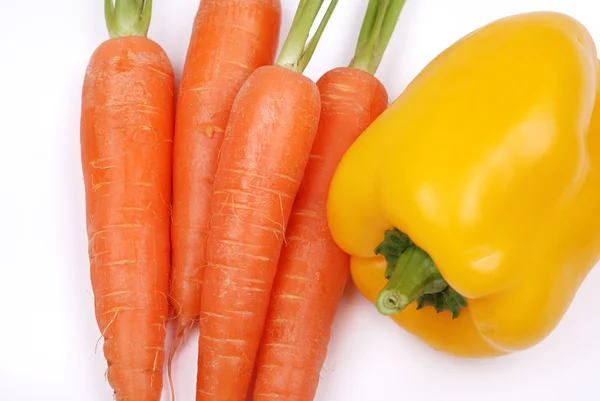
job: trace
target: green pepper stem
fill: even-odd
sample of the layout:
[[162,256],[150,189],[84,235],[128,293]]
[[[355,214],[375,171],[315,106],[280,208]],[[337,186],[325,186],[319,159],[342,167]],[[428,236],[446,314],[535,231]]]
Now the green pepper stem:
[[405,250],[400,256],[397,261],[395,267],[387,284],[381,292],[378,297],[376,306],[380,313],[387,315],[397,314],[410,304],[425,294],[430,294],[442,292],[449,286],[439,272],[433,261],[429,255],[417,246],[412,245]]
[[351,67],[363,70],[371,74],[375,74],[379,66],[396,26],[400,14],[406,1],[404,0],[369,0],[366,13],[364,18],[359,37],[354,58],[350,64]]
[[110,38],[129,36],[146,36],[149,28],[152,10],[152,0],[115,0],[113,5],[113,0],[105,0],[104,7],[106,23]]
[[298,7],[288,35],[276,63],[278,65],[292,70],[301,73],[305,70],[313,55],[320,39],[336,7],[339,0],[332,0],[311,40],[307,43],[310,31],[324,1],[325,0],[301,0]]
[[385,278],[389,280],[388,284],[380,293],[377,305],[379,310],[386,315],[397,313],[413,301],[417,301],[418,305],[417,310],[426,307],[433,307],[438,312],[450,311],[455,319],[462,309],[467,306],[467,299],[456,291],[445,282],[434,263],[427,253],[416,245],[407,235],[396,228],[386,231],[382,241],[375,250],[375,254],[384,256],[387,263]]

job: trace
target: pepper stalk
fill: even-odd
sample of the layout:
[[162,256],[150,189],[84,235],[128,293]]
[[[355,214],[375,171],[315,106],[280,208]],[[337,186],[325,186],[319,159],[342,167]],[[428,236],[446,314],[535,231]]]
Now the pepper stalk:
[[418,309],[429,306],[434,307],[438,313],[447,310],[452,313],[453,318],[458,317],[462,308],[467,305],[466,299],[456,291],[444,280],[431,257],[423,250],[411,241],[409,236],[395,229],[386,231],[382,242],[374,252],[385,257],[388,265],[385,276],[389,281],[379,294],[376,305],[379,312],[385,315],[397,314],[413,302],[418,302]]

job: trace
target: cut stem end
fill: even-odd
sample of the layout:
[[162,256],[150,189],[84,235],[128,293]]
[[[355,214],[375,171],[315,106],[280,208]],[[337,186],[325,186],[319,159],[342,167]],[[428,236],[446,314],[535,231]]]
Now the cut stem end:
[[394,290],[384,289],[380,294],[377,300],[376,306],[379,312],[387,316],[399,313],[407,306],[409,305],[408,299]]

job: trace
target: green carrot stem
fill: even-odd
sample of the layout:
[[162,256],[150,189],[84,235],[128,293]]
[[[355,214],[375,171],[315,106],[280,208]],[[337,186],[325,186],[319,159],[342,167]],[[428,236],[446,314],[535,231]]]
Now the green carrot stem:
[[349,67],[358,68],[374,75],[378,68],[394,31],[400,14],[406,0],[369,0],[366,14],[361,29],[354,58]]
[[152,0],[115,0],[114,5],[112,0],[105,0],[104,5],[106,23],[110,38],[129,36],[146,36],[149,28],[151,18],[152,6]]
[[369,0],[366,13],[362,24],[356,49],[356,55],[366,45],[369,40],[377,15],[379,7],[380,0]]
[[307,45],[307,41],[314,22],[320,10],[324,0],[301,0],[297,10],[288,35],[276,63],[278,65],[302,73],[310,61],[314,52],[323,33],[339,0],[332,0],[321,21],[315,33]]

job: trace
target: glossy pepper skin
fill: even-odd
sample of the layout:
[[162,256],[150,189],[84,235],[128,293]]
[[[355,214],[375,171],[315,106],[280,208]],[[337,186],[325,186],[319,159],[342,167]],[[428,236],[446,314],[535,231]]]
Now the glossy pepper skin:
[[539,343],[558,325],[582,282],[600,257],[600,106],[598,100],[598,62],[595,46],[587,30],[575,20],[559,13],[541,12],[517,15],[498,20],[462,38],[436,58],[413,80],[402,95],[369,127],[344,156],[333,179],[328,200],[328,216],[331,232],[338,245],[352,256],[352,277],[359,290],[373,303],[386,283],[384,258],[373,253],[388,229],[397,228],[430,255],[446,283],[468,300],[457,319],[448,312],[437,313],[431,306],[418,310],[414,303],[392,317],[394,321],[439,351],[465,357],[492,357],[525,349]]

